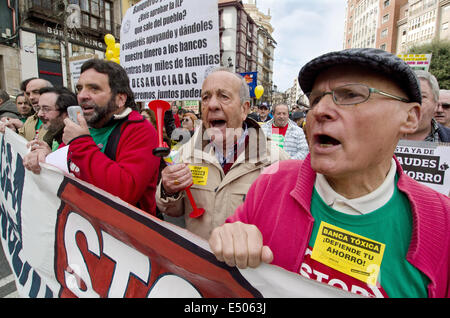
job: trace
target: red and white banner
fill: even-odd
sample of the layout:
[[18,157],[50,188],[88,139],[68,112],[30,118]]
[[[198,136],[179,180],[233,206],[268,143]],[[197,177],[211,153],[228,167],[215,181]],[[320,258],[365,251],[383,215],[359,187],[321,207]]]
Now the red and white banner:
[[77,179],[48,164],[44,164],[39,176],[23,168],[22,159],[27,152],[25,139],[7,129],[5,135],[0,134],[0,236],[4,251],[16,280],[16,286],[21,297],[157,297],[214,298],[243,297],[247,298],[262,297],[346,297],[357,296],[333,287],[310,280],[272,265],[263,265],[256,269],[239,270],[218,262],[210,250],[207,242],[184,229],[158,219],[91,185]]

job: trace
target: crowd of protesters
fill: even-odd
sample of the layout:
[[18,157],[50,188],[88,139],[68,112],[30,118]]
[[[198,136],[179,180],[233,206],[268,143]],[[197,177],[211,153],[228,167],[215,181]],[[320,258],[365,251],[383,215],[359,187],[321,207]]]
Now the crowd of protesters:
[[[80,178],[159,218],[169,220],[179,219],[181,226],[209,241],[211,249],[218,260],[239,268],[256,267],[263,263],[270,263],[321,282],[339,279],[341,288],[368,296],[393,297],[450,297],[450,198],[416,182],[405,174],[394,154],[398,142],[403,139],[450,143],[450,119],[449,90],[439,90],[439,83],[431,73],[423,71],[415,72],[403,61],[390,53],[374,49],[351,49],[321,55],[308,63],[300,70],[299,83],[308,98],[308,104],[294,105],[261,103],[252,108],[247,83],[240,75],[221,67],[212,72],[203,81],[200,113],[182,110],[174,101],[164,116],[164,139],[173,151],[171,164],[153,154],[158,141],[155,113],[135,102],[126,71],[116,63],[93,59],[82,66],[75,94],[64,88],[55,88],[46,80],[33,78],[24,81],[14,103],[5,91],[0,91],[0,132],[7,127],[28,140],[30,151],[24,158],[24,166],[35,173],[40,173],[40,166],[50,152],[68,146],[67,171]],[[381,260],[373,264],[376,275],[374,284],[357,278],[332,265],[325,265],[313,254],[323,246],[315,241],[324,224],[386,246]],[[76,123],[68,118],[67,107],[77,104],[83,108]],[[196,214],[185,191],[188,187],[203,212]],[[194,180],[192,170],[196,168],[206,172],[204,178]]]

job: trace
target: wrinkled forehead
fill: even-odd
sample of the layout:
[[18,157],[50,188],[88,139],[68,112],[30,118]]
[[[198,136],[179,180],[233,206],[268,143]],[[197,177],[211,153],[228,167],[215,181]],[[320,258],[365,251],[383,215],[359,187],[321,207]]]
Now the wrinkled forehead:
[[208,75],[203,83],[202,87],[202,91],[215,90],[222,89],[232,91],[237,90],[239,93],[240,85],[240,79],[233,74],[229,72],[223,71],[217,71]]
[[356,65],[342,65],[329,68],[320,73],[315,80],[312,90],[321,90],[323,85],[329,86],[331,89],[341,85],[353,83],[360,83],[382,90],[384,89],[390,92],[396,92],[403,96],[407,96],[406,94],[397,83],[388,76],[376,71]]
[[26,92],[30,92],[38,90],[47,86],[47,82],[41,79],[34,79],[29,82],[26,87]]

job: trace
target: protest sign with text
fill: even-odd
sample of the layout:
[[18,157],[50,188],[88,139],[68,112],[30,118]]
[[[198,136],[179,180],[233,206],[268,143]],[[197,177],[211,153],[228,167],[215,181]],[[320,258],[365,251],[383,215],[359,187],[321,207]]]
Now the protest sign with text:
[[414,70],[420,70],[429,71],[430,66],[432,57],[432,54],[399,54],[398,57],[402,59]]
[[401,140],[397,146],[395,154],[401,165],[405,173],[417,181],[445,195],[450,195],[450,143],[438,143],[418,141]]
[[199,100],[203,81],[209,70],[220,65],[219,29],[218,24],[218,7],[217,0],[145,0],[138,3],[129,9],[123,18],[121,32],[121,49],[120,62],[130,78],[130,84],[135,96],[136,101],[146,101],[158,99],[167,100]]

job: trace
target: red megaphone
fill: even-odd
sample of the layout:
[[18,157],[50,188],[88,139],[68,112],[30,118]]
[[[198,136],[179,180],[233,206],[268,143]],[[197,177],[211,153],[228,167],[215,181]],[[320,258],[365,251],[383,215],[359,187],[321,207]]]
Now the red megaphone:
[[167,144],[163,140],[163,133],[164,115],[165,111],[169,110],[171,106],[168,102],[160,100],[154,100],[148,104],[149,108],[155,113],[156,119],[158,138],[158,147],[153,150],[153,154],[158,157],[165,157],[169,155],[170,149]]

